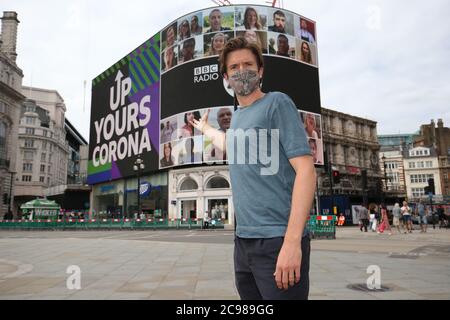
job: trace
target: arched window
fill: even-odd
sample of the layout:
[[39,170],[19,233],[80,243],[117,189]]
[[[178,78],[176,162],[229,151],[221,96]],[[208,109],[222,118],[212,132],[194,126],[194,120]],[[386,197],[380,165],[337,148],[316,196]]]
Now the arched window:
[[208,182],[206,186],[207,189],[217,189],[230,188],[230,186],[228,182],[225,178],[221,177],[212,177]]
[[180,187],[180,191],[184,191],[197,190],[198,188],[198,184],[191,178],[186,178],[182,183]]

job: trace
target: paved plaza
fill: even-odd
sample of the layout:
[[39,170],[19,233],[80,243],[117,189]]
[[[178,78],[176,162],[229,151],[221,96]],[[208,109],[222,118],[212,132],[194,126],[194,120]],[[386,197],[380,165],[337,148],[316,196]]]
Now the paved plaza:
[[[205,299],[232,300],[239,299],[234,283],[233,266],[233,232],[225,230],[203,231],[53,231],[10,231],[0,230],[0,299],[175,299]],[[312,240],[310,280],[310,299],[450,299],[450,229],[430,229],[425,235],[416,230],[411,234],[389,234],[362,233],[356,227],[346,227],[337,230],[337,240]],[[381,283],[388,291],[359,291],[348,287],[360,284],[367,290],[366,283],[371,274],[367,272],[369,266],[379,266]],[[66,280],[74,274],[66,272],[69,266],[77,266],[81,272],[80,279],[81,289],[68,289]]]

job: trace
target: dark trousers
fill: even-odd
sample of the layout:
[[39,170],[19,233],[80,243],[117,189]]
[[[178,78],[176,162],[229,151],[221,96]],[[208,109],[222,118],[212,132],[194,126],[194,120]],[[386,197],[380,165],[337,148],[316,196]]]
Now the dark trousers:
[[309,293],[310,242],[310,237],[308,235],[302,238],[301,246],[302,250],[301,273],[300,282],[286,290],[277,288],[274,274],[279,253],[283,244],[284,237],[264,239],[246,239],[235,237],[234,259],[236,287],[242,300],[307,300]]
[[365,231],[366,232],[367,232],[367,228],[369,223],[368,219],[361,219],[361,221],[360,230],[362,231],[364,227]]

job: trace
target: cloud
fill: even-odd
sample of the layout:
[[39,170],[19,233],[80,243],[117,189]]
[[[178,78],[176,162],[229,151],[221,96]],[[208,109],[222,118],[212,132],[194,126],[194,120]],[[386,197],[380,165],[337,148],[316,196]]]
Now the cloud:
[[[379,134],[415,132],[432,118],[442,118],[448,127],[450,120],[449,112],[450,90],[447,82],[450,77],[450,31],[448,17],[450,2],[446,0],[435,0],[431,2],[398,0],[394,1],[383,0],[357,1],[344,0],[336,1],[315,0],[305,1],[285,0],[284,4],[286,8],[316,21],[320,70],[321,100],[324,107],[377,121]],[[193,11],[212,6],[210,1],[187,2],[180,0],[156,3],[143,0],[131,0],[125,3],[117,0],[105,1],[72,0],[64,1],[44,0],[37,2],[17,0],[9,7],[2,10],[16,10],[19,15],[18,64],[25,72],[24,84],[33,86],[57,90],[65,100],[67,108],[67,117],[85,138],[89,139],[90,95],[91,80],[174,20]],[[83,90],[83,83],[86,79],[88,84],[85,97]],[[260,0],[246,2],[261,4]],[[83,101],[87,102],[83,112]]]

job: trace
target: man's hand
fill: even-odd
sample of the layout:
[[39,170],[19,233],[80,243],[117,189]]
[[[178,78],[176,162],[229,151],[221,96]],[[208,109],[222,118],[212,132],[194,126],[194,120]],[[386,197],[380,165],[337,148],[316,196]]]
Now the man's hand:
[[193,127],[204,133],[205,127],[207,124],[208,126],[208,118],[210,109],[209,111],[209,108],[201,118],[200,120],[193,119],[190,123]]
[[293,286],[300,281],[300,276],[302,255],[301,246],[300,242],[296,243],[287,243],[285,242],[282,247],[279,254],[277,261],[276,269],[274,274],[276,283],[278,288],[287,290],[289,286]]

